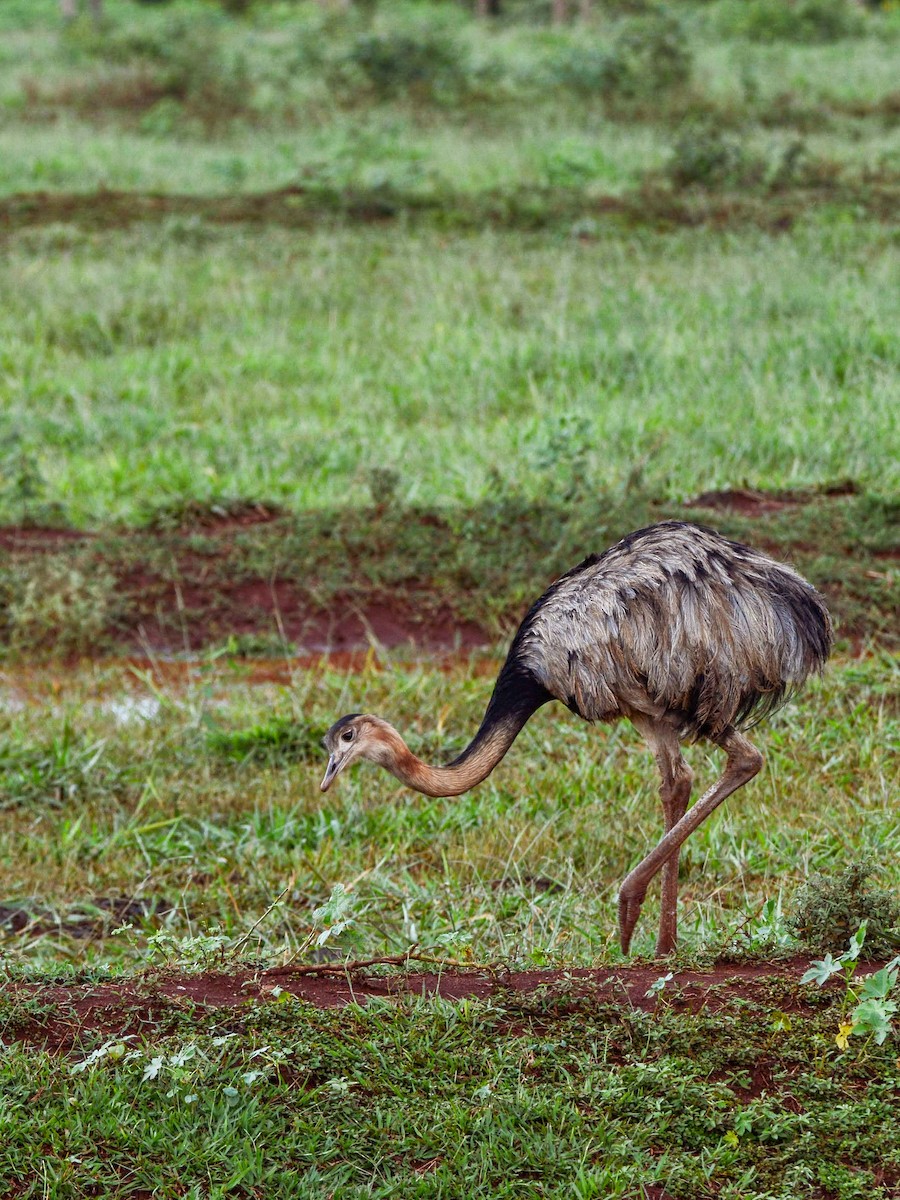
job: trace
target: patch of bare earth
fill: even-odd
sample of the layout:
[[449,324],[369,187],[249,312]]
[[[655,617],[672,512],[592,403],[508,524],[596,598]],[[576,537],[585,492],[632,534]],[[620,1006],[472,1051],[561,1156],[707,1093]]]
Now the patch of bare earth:
[[760,517],[812,502],[817,496],[834,497],[858,494],[858,487],[851,479],[824,486],[819,492],[787,491],[761,491],[748,488],[706,491],[687,502],[686,507],[732,512],[749,518]]
[[[542,1022],[552,1021],[572,1004],[588,1003],[651,1012],[661,1008],[690,1013],[723,1011],[737,1002],[754,1002],[788,1012],[810,1011],[813,992],[799,981],[810,962],[804,957],[778,963],[724,964],[708,971],[676,971],[661,989],[657,983],[666,973],[663,963],[605,968],[513,972],[504,969],[407,972],[376,976],[364,967],[326,965],[194,973],[156,972],[128,982],[104,985],[44,985],[14,981],[0,985],[0,997],[39,1002],[45,1008],[42,1017],[7,1026],[0,1041],[25,1041],[63,1052],[75,1046],[85,1032],[109,1036],[153,1030],[177,1009],[227,1009],[273,1002],[286,992],[317,1008],[336,1008],[373,999],[396,1000],[411,997],[439,997],[450,1001],[531,998]],[[861,975],[881,968],[882,961],[859,965]],[[759,1082],[764,1082],[764,1063]]]
[[[352,667],[373,648],[446,658],[496,646],[496,636],[488,628],[459,614],[472,608],[464,576],[445,586],[431,578],[427,557],[419,557],[417,577],[403,578],[407,560],[394,562],[396,524],[378,528],[378,509],[371,513],[374,543],[353,527],[345,541],[339,528],[334,551],[343,569],[329,577],[330,541],[313,531],[305,568],[305,542],[297,536],[297,516],[264,502],[229,502],[220,507],[196,503],[159,515],[147,528],[91,534],[63,528],[0,527],[0,552],[24,570],[48,556],[73,556],[86,571],[99,562],[115,580],[114,610],[100,651],[143,656],[193,655],[212,645],[238,638],[237,654],[282,653],[287,646],[297,659],[325,657]],[[842,481],[811,492],[764,492],[745,488],[702,492],[676,513],[700,522],[722,523],[721,513],[758,523],[752,532],[738,535],[778,558],[814,557],[820,548],[797,537],[774,539],[771,525],[781,514],[855,494],[853,481]],[[869,601],[869,580],[884,588],[892,585],[897,548],[874,550],[865,561],[858,561],[847,538],[825,549],[846,554],[849,574],[820,582],[845,636],[860,642],[887,627],[879,599],[870,618],[859,607]],[[415,512],[409,516],[429,534],[428,551],[437,557],[443,540],[454,535],[436,514]],[[345,570],[362,538],[368,555],[357,572]],[[520,612],[512,611],[504,615],[511,629]],[[849,587],[851,597],[845,604],[841,594]]]
[[[374,597],[365,601],[340,594],[329,597],[327,607],[316,601],[314,585],[308,589],[289,579],[233,577],[228,568],[235,535],[282,521],[284,514],[272,505],[249,504],[221,512],[186,509],[179,519],[137,534],[123,533],[125,540],[139,537],[151,546],[157,541],[171,547],[173,570],[167,578],[146,563],[144,555],[117,578],[117,592],[127,600],[128,618],[113,631],[116,641],[142,654],[196,651],[230,636],[265,635],[274,643],[279,637],[301,656],[325,656],[338,663],[352,655],[354,666],[372,648],[394,649],[401,647],[430,654],[454,654],[492,646],[492,636],[474,622],[461,620],[427,588],[386,599]],[[0,551],[26,562],[96,541],[94,534],[63,528],[17,526],[0,528]],[[198,533],[212,543],[201,553],[191,548],[190,541]]]

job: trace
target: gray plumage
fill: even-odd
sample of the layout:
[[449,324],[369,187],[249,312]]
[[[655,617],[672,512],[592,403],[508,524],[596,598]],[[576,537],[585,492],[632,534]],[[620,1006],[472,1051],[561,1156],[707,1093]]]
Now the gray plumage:
[[681,738],[717,737],[730,727],[745,728],[776,708],[790,691],[823,665],[831,646],[831,625],[822,597],[791,568],[702,526],[670,521],[633,533],[599,556],[591,556],[563,576],[536,603],[520,627],[509,657],[529,671],[557,699],[591,722],[638,714],[675,724]]
[[[763,757],[742,732],[782,703],[791,690],[824,666],[832,645],[831,621],[821,595],[793,569],[707,528],[671,520],[632,533],[601,555],[590,556],[555,582],[532,606],[515,636],[476,735],[463,753],[446,767],[431,767],[411,753],[396,730],[382,719],[361,713],[344,716],[325,735],[330,759],[322,787],[325,791],[340,771],[360,757],[377,762],[416,790],[435,796],[457,795],[481,782],[502,759],[531,714],[554,698],[590,722],[629,718],[653,749],[660,775],[666,835],[624,880],[619,893],[620,940],[626,953],[649,881],[662,870],[662,900],[657,952],[666,955],[676,947],[678,854],[684,841],[723,800],[759,772]],[[726,751],[726,767],[720,779],[688,810],[693,774],[681,754],[681,742],[703,737]]]

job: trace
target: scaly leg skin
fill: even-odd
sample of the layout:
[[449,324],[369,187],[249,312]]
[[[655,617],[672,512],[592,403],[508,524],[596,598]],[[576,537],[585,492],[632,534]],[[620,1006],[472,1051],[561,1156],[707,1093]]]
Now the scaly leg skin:
[[[677,729],[668,723],[643,717],[632,720],[653,751],[660,775],[660,796],[663,809],[666,834],[677,824],[687,809],[693,780],[693,773],[683,758]],[[662,879],[660,921],[656,952],[657,957],[664,957],[674,952],[677,941],[677,903],[679,851],[676,850],[662,867]],[[636,920],[638,914],[632,910],[627,919]]]
[[[664,863],[662,869],[661,908],[656,953],[656,957],[666,957],[675,951],[677,943],[677,912],[678,878],[680,850],[676,849]],[[693,774],[679,754],[679,759],[684,771],[661,788],[666,833],[674,828],[686,812],[690,796]]]
[[688,810],[666,834],[650,854],[632,870],[623,882],[619,892],[619,932],[623,953],[628,953],[634,928],[650,881],[670,858],[677,853],[686,839],[725,799],[755,776],[763,765],[763,756],[749,740],[732,728],[715,741],[726,753],[726,768],[719,780]]

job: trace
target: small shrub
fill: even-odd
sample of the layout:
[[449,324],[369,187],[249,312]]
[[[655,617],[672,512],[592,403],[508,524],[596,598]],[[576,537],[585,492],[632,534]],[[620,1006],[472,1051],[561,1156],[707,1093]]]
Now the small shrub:
[[614,41],[613,52],[621,67],[622,75],[635,95],[648,95],[660,89],[669,90],[687,85],[692,69],[692,55],[684,32],[678,21],[669,14],[659,12],[651,15],[633,18],[623,23]]
[[863,27],[863,19],[857,6],[850,0],[727,0],[718,11],[718,26],[725,36],[742,37],[758,42],[790,41],[804,43],[826,43],[861,34]]
[[708,187],[737,182],[748,168],[748,157],[740,141],[714,126],[706,124],[692,124],[683,129],[675,142],[666,170],[669,180],[677,187],[696,185]]
[[47,495],[48,488],[36,454],[32,448],[28,446],[17,432],[6,434],[0,433],[0,516],[5,520],[11,520],[20,525],[29,525],[64,521],[64,516],[60,506],[48,500]]
[[553,74],[558,82],[583,95],[596,94],[607,100],[629,100],[644,99],[685,86],[691,80],[692,56],[684,32],[677,20],[665,13],[655,13],[623,20],[609,48],[593,45],[575,45],[562,54],[554,65]]
[[772,192],[797,186],[817,186],[834,181],[834,171],[830,163],[808,158],[805,142],[801,138],[752,150],[738,137],[704,121],[687,124],[679,133],[665,169],[665,174],[671,184],[677,187],[699,186],[709,188],[738,186]]
[[570,139],[560,139],[552,149],[545,154],[542,166],[544,175],[551,186],[565,188],[580,188],[610,169],[610,164],[604,155],[598,150]]
[[788,927],[811,953],[833,952],[842,948],[853,933],[862,925],[866,925],[866,949],[874,955],[889,955],[900,945],[900,899],[891,891],[869,885],[868,881],[875,871],[875,864],[870,858],[849,865],[837,875],[830,878],[816,873],[797,891],[787,921]]
[[76,79],[69,79],[50,87],[31,77],[22,82],[27,103],[32,107],[69,107],[102,115],[110,111],[148,112],[164,100],[182,105],[186,114],[196,116],[208,127],[218,125],[250,109],[254,87],[242,55],[227,53],[215,27],[205,21],[174,19],[152,25],[80,32],[77,41],[69,40],[70,49],[79,56],[102,60],[110,67]]
[[599,46],[576,45],[561,53],[553,65],[552,74],[555,82],[583,96],[593,95],[608,96],[617,86],[617,66],[610,51]]
[[451,35],[439,30],[424,30],[410,33],[396,30],[382,33],[366,33],[357,38],[349,51],[347,62],[361,73],[368,85],[379,98],[388,98],[403,94],[414,94],[421,98],[435,98],[442,93],[457,94],[466,88],[467,65],[460,45]]

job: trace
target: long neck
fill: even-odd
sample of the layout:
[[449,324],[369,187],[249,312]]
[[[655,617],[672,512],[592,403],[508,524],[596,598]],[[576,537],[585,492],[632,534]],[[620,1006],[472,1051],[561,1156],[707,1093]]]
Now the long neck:
[[440,767],[429,766],[411,752],[397,733],[390,757],[382,763],[401,781],[417,791],[433,797],[454,796],[466,792],[484,780],[504,756],[527,721],[540,706],[553,697],[529,675],[507,664],[501,672],[479,729],[468,747],[450,764]]

